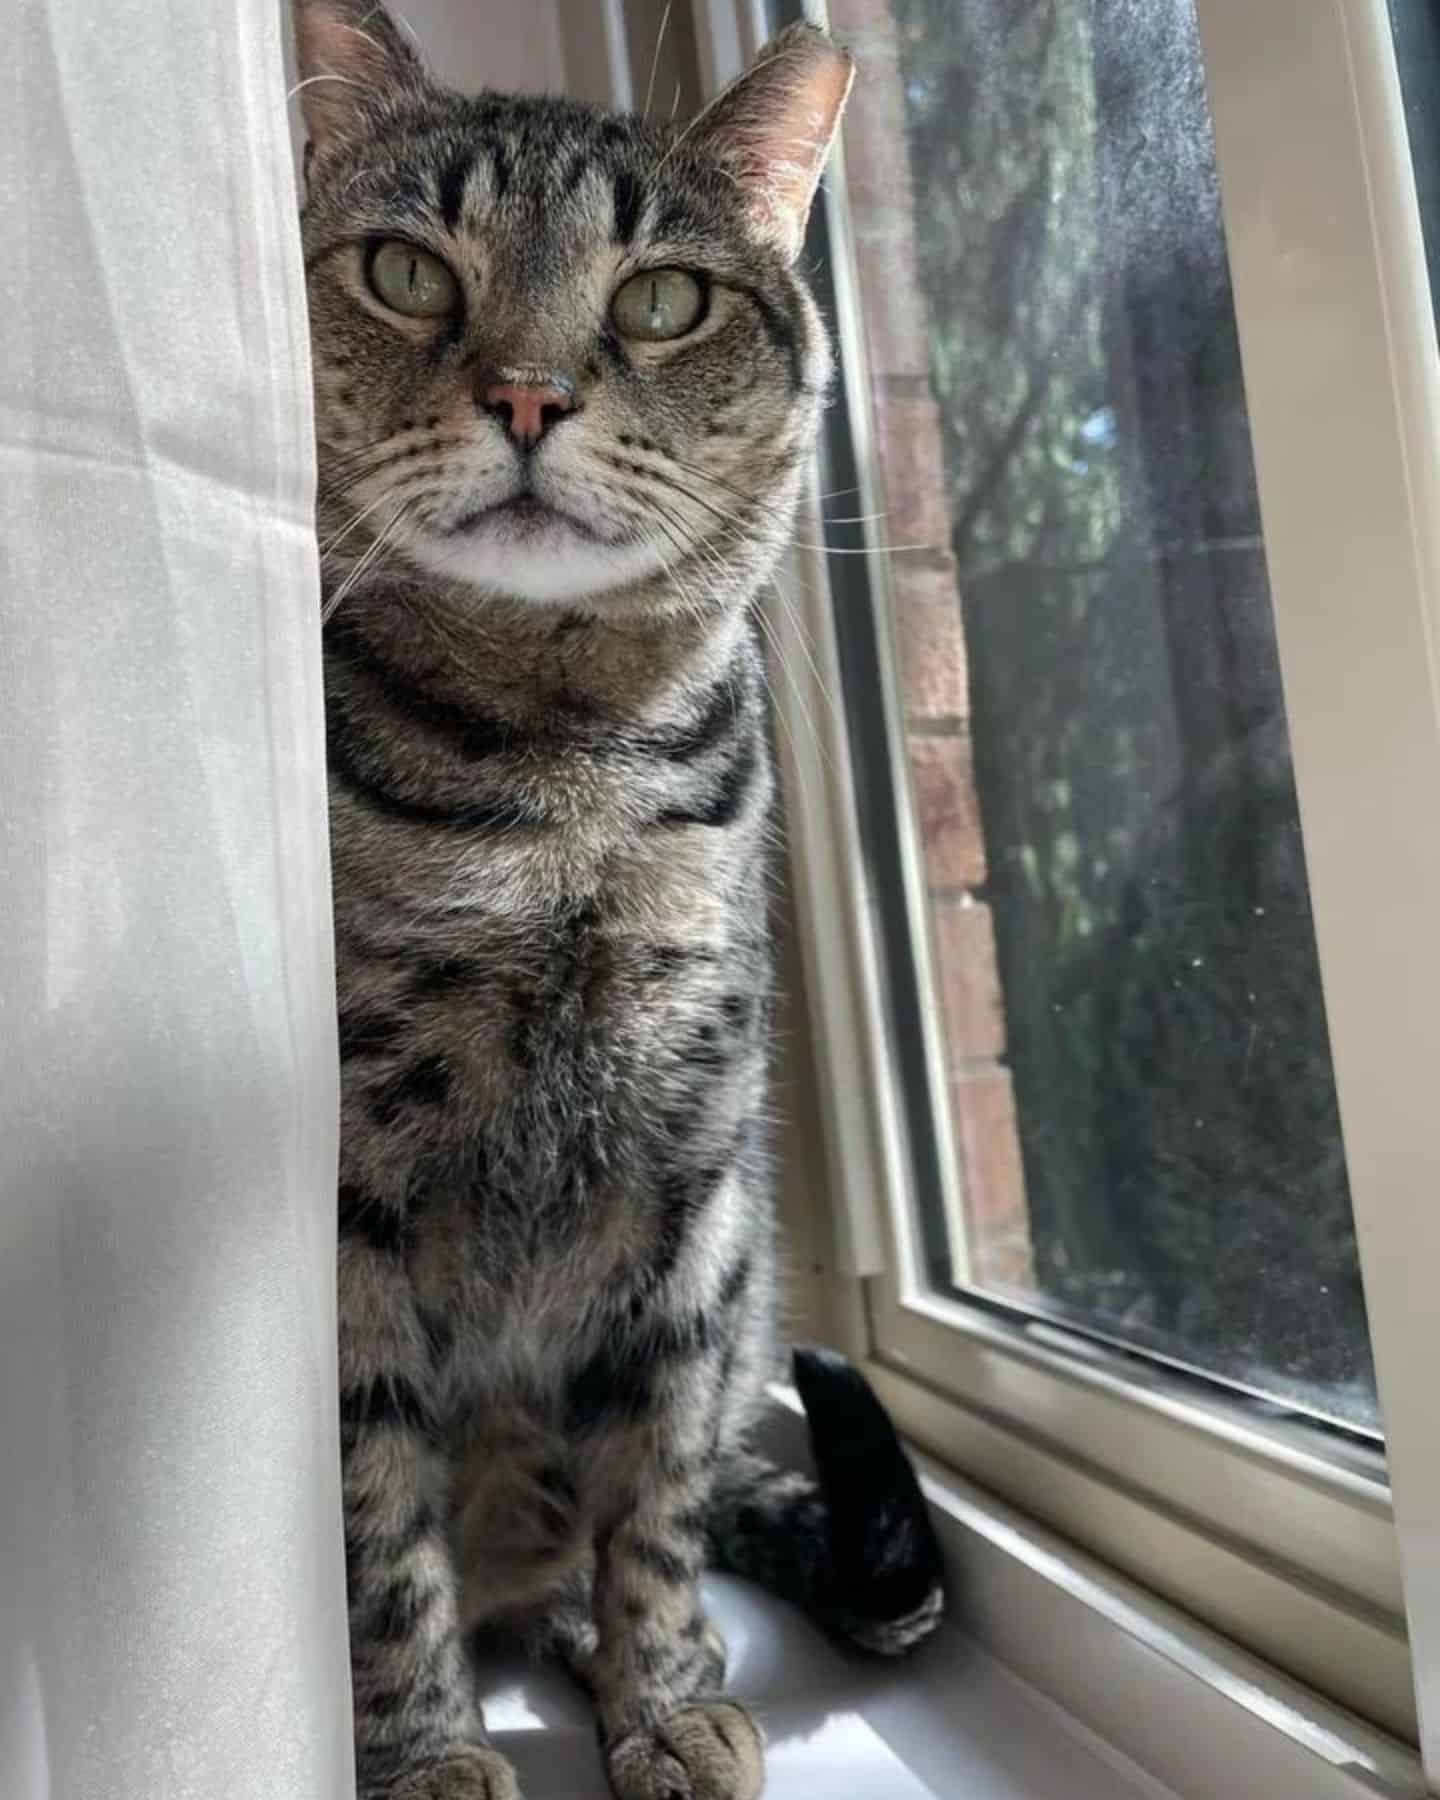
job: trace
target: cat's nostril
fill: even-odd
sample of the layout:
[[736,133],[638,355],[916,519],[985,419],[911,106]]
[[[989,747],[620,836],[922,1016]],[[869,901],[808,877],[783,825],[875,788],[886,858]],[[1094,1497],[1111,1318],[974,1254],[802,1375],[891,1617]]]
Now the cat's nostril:
[[540,382],[495,382],[482,387],[478,395],[478,402],[482,410],[497,418],[516,441],[524,448],[533,447],[557,422],[574,408],[573,394],[568,384],[557,379]]

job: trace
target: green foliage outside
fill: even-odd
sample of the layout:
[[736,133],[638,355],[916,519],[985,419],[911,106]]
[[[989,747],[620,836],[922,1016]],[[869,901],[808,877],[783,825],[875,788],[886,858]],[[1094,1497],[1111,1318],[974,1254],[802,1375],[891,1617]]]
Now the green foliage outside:
[[1176,0],[896,0],[921,253],[971,664],[973,729],[1039,1283],[1053,1302],[1127,1338],[1372,1425],[1374,1393],[1297,816],[1193,8]]

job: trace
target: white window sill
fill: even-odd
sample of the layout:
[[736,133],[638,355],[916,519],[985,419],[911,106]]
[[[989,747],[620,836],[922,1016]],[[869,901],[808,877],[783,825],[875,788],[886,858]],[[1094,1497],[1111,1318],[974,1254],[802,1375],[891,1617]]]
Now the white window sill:
[[[918,1657],[897,1667],[860,1663],[842,1656],[793,1611],[737,1581],[708,1579],[708,1603],[729,1644],[732,1688],[756,1709],[770,1742],[768,1800],[1260,1800],[1423,1800],[1425,1790],[1415,1751],[1325,1701],[958,1478],[927,1468],[925,1486],[956,1582],[957,1619]],[[588,1705],[560,1671],[495,1660],[479,1672],[491,1732],[517,1765],[530,1800],[608,1800]],[[805,1462],[804,1431],[794,1394],[778,1388],[766,1447],[784,1461]]]
[[[921,1457],[923,1483],[958,1592],[957,1615],[965,1633],[1037,1702],[1054,1708],[1053,1746],[1081,1738],[1113,1771],[1108,1788],[1056,1787],[1052,1795],[1146,1793],[1186,1800],[1421,1800],[1427,1792],[1415,1749],[1334,1705],[973,1485]],[[776,1385],[765,1434],[767,1452],[782,1461],[806,1467],[809,1453],[801,1409],[793,1390]],[[942,1720],[964,1719],[969,1666],[962,1650],[953,1649],[925,1671],[921,1688],[935,1695]],[[922,1758],[927,1734],[919,1732],[910,1762],[939,1800],[964,1793]],[[1018,1768],[1029,1747],[1011,1737],[1004,1746],[998,1766]]]
[[[841,1656],[792,1610],[736,1581],[714,1576],[706,1582],[709,1606],[731,1649],[731,1687],[752,1705],[769,1741],[767,1800],[1058,1800],[1160,1800],[1167,1790],[1106,1760],[1075,1724],[982,1650],[951,1633],[901,1667],[859,1665]],[[498,1746],[517,1763],[524,1792],[536,1800],[609,1800],[587,1704],[562,1672],[497,1661],[481,1669],[487,1719]]]

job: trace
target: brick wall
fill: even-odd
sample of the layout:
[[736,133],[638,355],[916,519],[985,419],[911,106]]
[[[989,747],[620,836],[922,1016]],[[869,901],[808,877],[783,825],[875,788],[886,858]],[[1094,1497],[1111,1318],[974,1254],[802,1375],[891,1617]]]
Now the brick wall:
[[985,900],[985,846],[973,775],[963,605],[953,556],[939,415],[930,384],[927,311],[916,271],[913,200],[895,26],[886,0],[829,0],[831,29],[856,52],[861,67],[844,122],[846,173],[867,335],[886,542],[925,548],[895,553],[890,562],[897,658],[904,708],[911,789],[923,846],[932,946],[948,1052],[952,1125],[972,1279],[984,1285],[1031,1286],[1030,1234],[990,910]]

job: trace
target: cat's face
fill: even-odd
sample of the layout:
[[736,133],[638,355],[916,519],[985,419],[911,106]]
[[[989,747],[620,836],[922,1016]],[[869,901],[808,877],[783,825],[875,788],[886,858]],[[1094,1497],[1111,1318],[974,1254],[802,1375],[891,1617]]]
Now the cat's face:
[[819,34],[806,34],[687,131],[609,117],[560,100],[452,95],[430,83],[390,21],[367,6],[362,32],[350,0],[300,0],[297,14],[312,143],[304,223],[325,528],[354,532],[348,549],[385,538],[383,553],[490,592],[538,602],[620,594],[672,568],[684,568],[684,599],[703,601],[722,569],[774,553],[828,376],[828,349],[812,303],[792,267],[810,197],[850,71]]

